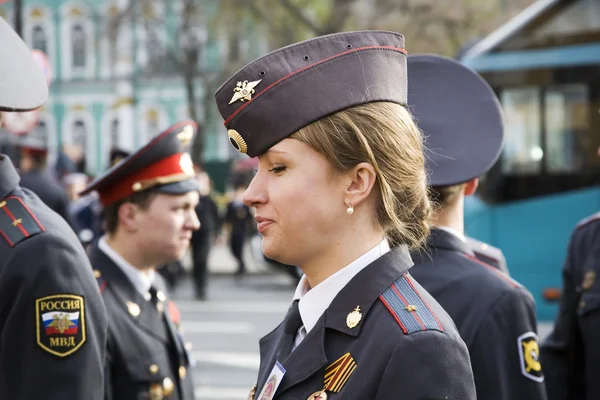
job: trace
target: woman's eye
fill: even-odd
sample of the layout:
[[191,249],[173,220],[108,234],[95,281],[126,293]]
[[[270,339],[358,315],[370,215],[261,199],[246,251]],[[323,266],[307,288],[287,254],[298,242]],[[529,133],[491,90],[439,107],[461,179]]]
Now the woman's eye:
[[286,167],[284,166],[278,166],[268,170],[273,173],[278,174],[284,171],[285,171]]

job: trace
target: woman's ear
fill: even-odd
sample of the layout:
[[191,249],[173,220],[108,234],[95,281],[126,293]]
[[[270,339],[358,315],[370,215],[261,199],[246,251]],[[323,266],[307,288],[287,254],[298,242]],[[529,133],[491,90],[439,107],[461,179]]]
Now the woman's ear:
[[362,162],[357,165],[345,174],[347,184],[344,202],[349,207],[356,207],[363,203],[367,199],[376,183],[377,176],[374,168],[370,163]]

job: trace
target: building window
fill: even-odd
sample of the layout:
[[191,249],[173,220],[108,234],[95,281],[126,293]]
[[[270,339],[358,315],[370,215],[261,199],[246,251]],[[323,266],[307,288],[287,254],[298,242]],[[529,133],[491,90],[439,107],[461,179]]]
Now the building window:
[[36,142],[40,143],[47,147],[48,145],[49,147],[49,136],[47,123],[43,120],[40,120],[37,126],[29,135],[30,137],[34,138]]
[[146,112],[147,128],[147,135],[146,140],[150,140],[156,136],[159,132],[159,122],[160,118],[159,111],[155,108],[151,108]]
[[87,50],[86,47],[86,34],[83,26],[79,24],[75,24],[72,28],[72,67],[85,67],[86,63]]
[[46,54],[48,54],[48,43],[46,34],[44,30],[41,26],[37,25],[33,28],[32,35],[32,48],[37,49],[41,51]]
[[85,122],[81,120],[75,120],[73,124],[73,144],[80,147],[85,154],[87,147],[87,133],[86,129]]
[[120,143],[120,139],[119,128],[120,122],[118,118],[114,118],[111,123],[110,138],[110,142],[113,147],[119,147]]

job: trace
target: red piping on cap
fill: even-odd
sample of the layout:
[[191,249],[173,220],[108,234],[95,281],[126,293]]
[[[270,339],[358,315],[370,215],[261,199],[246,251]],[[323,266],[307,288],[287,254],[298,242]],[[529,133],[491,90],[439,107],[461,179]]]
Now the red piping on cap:
[[255,100],[274,86],[296,74],[322,63],[326,62],[330,60],[344,55],[363,50],[374,49],[383,49],[397,51],[402,53],[407,54],[406,50],[402,48],[391,46],[367,46],[346,51],[342,53],[331,56],[322,60],[306,66],[287,75],[274,82],[258,93],[249,101],[245,103],[241,106],[227,118],[224,122],[225,126],[243,109]]

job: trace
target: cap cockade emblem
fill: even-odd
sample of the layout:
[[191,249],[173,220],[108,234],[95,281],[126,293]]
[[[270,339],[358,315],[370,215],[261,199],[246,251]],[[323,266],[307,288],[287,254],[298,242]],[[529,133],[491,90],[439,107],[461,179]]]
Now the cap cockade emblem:
[[[189,153],[184,153],[180,156],[179,165],[183,173],[188,176],[195,176],[194,165],[193,167],[193,162]],[[163,301],[165,300],[160,300]]]
[[183,129],[182,131],[177,134],[177,138],[180,142],[183,147],[187,147],[191,142],[193,138],[194,134],[194,128],[190,125],[186,125]]
[[229,141],[236,150],[242,153],[246,153],[248,149],[247,144],[243,137],[237,131],[233,129],[229,129],[228,132]]
[[233,90],[234,94],[229,103],[227,104],[231,104],[239,100],[243,102],[247,100],[251,100],[252,96],[255,92],[255,87],[262,81],[260,80],[250,82],[246,80],[242,82],[238,81],[236,86]]

